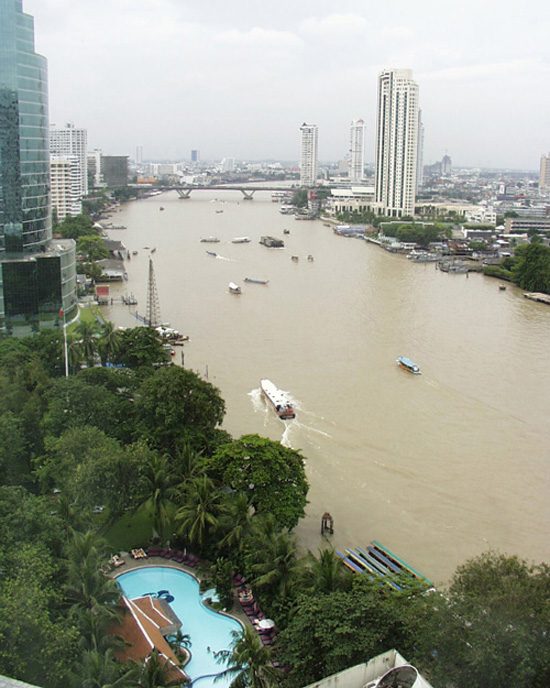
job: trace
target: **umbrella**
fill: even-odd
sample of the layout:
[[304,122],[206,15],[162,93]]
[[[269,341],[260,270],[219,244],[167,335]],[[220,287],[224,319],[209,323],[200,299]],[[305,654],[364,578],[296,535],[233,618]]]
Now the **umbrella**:
[[270,629],[274,627],[275,626],[275,622],[271,619],[263,619],[258,622],[258,624],[259,628],[264,629]]

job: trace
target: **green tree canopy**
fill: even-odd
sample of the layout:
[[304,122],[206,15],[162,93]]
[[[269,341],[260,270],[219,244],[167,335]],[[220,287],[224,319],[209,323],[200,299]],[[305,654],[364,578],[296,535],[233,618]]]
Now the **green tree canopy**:
[[540,243],[534,243],[526,245],[520,246],[515,250],[515,256],[517,259],[513,268],[514,278],[518,286],[528,291],[550,294],[550,248]]
[[217,389],[208,382],[203,380],[195,373],[189,370],[174,366],[170,366],[158,370],[143,382],[136,401],[136,408],[138,428],[142,437],[154,447],[173,455],[187,442],[198,451],[210,446],[215,437],[217,426],[222,422],[225,412],[225,403]]
[[283,446],[278,442],[255,435],[245,435],[235,442],[220,446],[205,463],[206,470],[223,484],[243,493],[250,495],[250,502],[258,513],[272,513],[280,529],[293,528],[304,515],[309,487],[305,472],[304,460],[300,452]]

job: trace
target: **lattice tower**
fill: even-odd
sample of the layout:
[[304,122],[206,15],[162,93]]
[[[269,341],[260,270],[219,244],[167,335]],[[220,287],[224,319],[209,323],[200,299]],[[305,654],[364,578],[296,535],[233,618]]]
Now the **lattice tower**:
[[145,324],[151,327],[158,327],[161,323],[161,318],[159,301],[155,278],[154,271],[153,262],[151,258],[149,258],[149,269],[147,293],[147,298],[145,320]]

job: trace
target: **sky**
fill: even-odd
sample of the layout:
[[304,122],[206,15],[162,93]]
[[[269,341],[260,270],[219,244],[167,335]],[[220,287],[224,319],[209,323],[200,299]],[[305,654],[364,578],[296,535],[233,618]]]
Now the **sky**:
[[541,155],[550,152],[550,2],[546,0],[461,0],[457,3],[440,0],[337,0],[271,0],[23,0],[23,10],[35,18],[35,50],[48,58],[50,121],[60,126],[68,122],[87,129],[89,149],[100,148],[106,154],[135,156],[136,146],[142,145],[144,160],[189,160],[191,149],[199,149],[202,161],[232,157],[238,160],[299,160],[301,123],[313,123],[319,126],[319,161],[342,160],[348,152],[350,121],[361,117],[366,123],[366,162],[373,162],[376,121],[377,76],[382,69],[411,68],[419,89],[425,132],[424,164],[430,164],[449,154],[455,166],[538,170]]

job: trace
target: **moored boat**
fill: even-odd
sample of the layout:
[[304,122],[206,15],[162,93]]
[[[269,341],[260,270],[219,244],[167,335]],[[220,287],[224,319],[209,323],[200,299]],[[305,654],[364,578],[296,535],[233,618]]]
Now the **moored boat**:
[[414,363],[409,359],[403,356],[399,356],[396,362],[400,367],[414,374],[422,374],[417,364]]
[[239,294],[241,294],[241,290],[240,286],[239,286],[233,282],[230,282],[228,286],[229,290],[230,293]]
[[284,392],[278,389],[274,383],[268,379],[262,379],[260,382],[260,388],[265,398],[271,405],[278,416],[282,420],[287,420],[294,419],[296,415],[293,407]]
[[248,237],[239,237],[232,239],[232,243],[248,243],[252,240]]
[[207,237],[200,239],[201,242],[206,243],[217,243],[220,241],[217,237],[209,236],[211,237]]
[[249,283],[253,283],[267,285],[269,281],[270,280],[262,280],[254,279],[246,277],[244,280],[245,282]]

